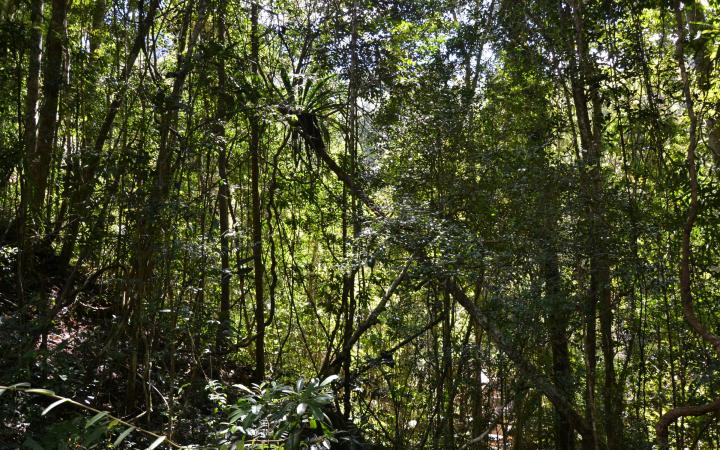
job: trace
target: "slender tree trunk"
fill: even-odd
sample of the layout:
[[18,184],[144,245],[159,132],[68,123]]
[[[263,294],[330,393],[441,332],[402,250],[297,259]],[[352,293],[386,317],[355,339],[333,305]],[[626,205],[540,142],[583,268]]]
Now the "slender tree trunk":
[[[259,115],[257,110],[252,110],[250,117],[250,136],[252,215],[252,231],[255,291],[255,319],[256,327],[255,350],[255,380],[259,382],[265,379],[265,311],[263,278],[264,280],[264,271],[262,255],[262,223],[261,218],[262,212],[260,198],[260,123]],[[258,20],[259,8],[257,3],[253,2],[251,6],[251,69],[254,74],[259,74],[259,39]]]
[[[91,131],[94,127],[94,120],[90,119],[96,116],[99,111],[98,98],[99,83],[94,82],[91,76],[84,76],[77,80],[77,95],[74,121],[83,125],[78,125],[76,140],[76,155],[70,154],[66,157],[66,166],[64,178],[63,201],[62,214],[58,214],[56,221],[56,229],[61,229],[63,221],[67,220],[65,212],[69,212],[72,217],[67,225],[64,235],[60,255],[60,265],[64,268],[68,266],[73,254],[74,247],[80,228],[80,221],[78,215],[83,215],[73,197],[81,188],[88,178],[83,176],[90,165],[88,155],[92,151],[86,151],[91,144]],[[103,29],[106,5],[104,0],[98,0],[94,6],[91,26],[88,32],[88,41],[89,51],[87,57],[87,65],[80,66],[79,71],[86,73],[90,73],[97,70],[96,52],[100,45],[100,31]]]
[[[23,257],[25,261],[23,268],[26,274],[33,270],[33,261],[36,249],[46,232],[45,227],[49,213],[45,208],[45,199],[53,156],[57,122],[59,96],[63,78],[62,64],[63,60],[63,46],[68,0],[53,0],[51,18],[45,42],[44,62],[42,66],[43,84],[41,105],[39,111],[35,151],[30,155],[27,170],[27,212],[23,219],[23,236],[27,243]],[[45,282],[43,274],[33,273],[33,277],[39,281],[38,291],[38,315],[40,323],[41,349],[46,349],[49,323],[47,319],[49,305],[45,293]],[[35,341],[38,335],[34,335],[31,341]]]
[[37,135],[36,123],[37,105],[39,93],[39,80],[41,64],[42,30],[42,20],[43,0],[32,0],[31,5],[31,28],[28,42],[29,46],[28,51],[28,71],[26,89],[24,125],[24,130],[23,139],[26,156],[33,155],[35,151]]
[[[348,171],[354,178],[357,170],[357,138],[356,134],[357,116],[357,40],[358,36],[357,27],[357,2],[353,0],[351,16],[350,58],[347,112],[348,132],[345,144],[348,167]],[[353,333],[355,322],[356,307],[355,282],[357,271],[352,265],[343,276],[343,294],[345,318],[343,338],[343,348],[347,348],[350,339]],[[352,228],[354,238],[359,233],[359,215],[357,202],[354,196],[347,200],[348,189],[344,186],[343,193],[344,197],[343,224],[343,254],[347,257],[350,244],[348,237],[349,224]],[[351,401],[351,374],[352,352],[348,350],[345,354],[342,364],[343,374],[343,412],[345,419],[349,419],[352,406]],[[350,218],[348,221],[348,204],[350,208]]]
[[[483,381],[483,367],[482,362],[483,328],[475,321],[473,321],[474,349],[475,354],[473,359],[474,361],[473,374],[474,378],[471,393],[471,412],[473,420],[472,425],[472,438],[476,439],[483,433],[485,426],[483,422],[484,408]],[[481,448],[479,442],[476,448]]]
[[24,174],[21,191],[21,202],[18,225],[22,254],[18,261],[19,265],[17,273],[18,279],[17,285],[19,289],[18,295],[22,303],[24,303],[24,273],[28,273],[31,268],[32,260],[32,253],[29,238],[30,227],[28,216],[28,209],[33,181],[30,176],[31,161],[35,154],[37,139],[37,129],[36,125],[37,104],[39,96],[39,83],[41,63],[43,0],[32,0],[31,5],[31,29],[29,39],[28,62],[28,71],[26,89],[24,127],[23,139],[24,149],[23,166]]
[[[583,450],[588,450],[596,448],[593,430],[585,419],[577,412],[569,399],[564,395],[520,352],[514,347],[496,324],[483,314],[477,306],[467,295],[455,280],[451,279],[446,281],[448,291],[487,334],[491,342],[513,362],[520,375],[530,384],[542,392],[557,409],[568,418],[568,422],[582,437]],[[385,219],[386,215],[358,184],[336,163],[328,153],[322,141],[310,140],[313,149],[317,155],[358,200],[362,201],[378,218]],[[417,249],[407,248],[410,252],[416,254]],[[308,139],[308,132],[304,137]]]
[[441,431],[443,435],[444,448],[450,449],[455,448],[454,425],[454,401],[455,394],[454,390],[453,351],[453,342],[452,338],[454,325],[452,308],[454,304],[448,291],[443,288],[443,309],[444,319],[442,323],[442,375],[445,381],[444,388],[440,393],[443,397],[443,401],[444,407],[442,411],[443,417]]
[[[545,281],[545,295],[549,310],[549,328],[553,367],[553,381],[557,388],[568,398],[572,398],[572,375],[571,371],[567,329],[570,310],[563,303],[563,297],[561,287],[561,278],[557,253],[549,241],[553,238],[549,236],[543,251],[542,266],[543,277]],[[570,450],[575,448],[574,433],[568,422],[567,417],[556,410],[554,421],[556,448],[560,450]]]
[[28,175],[29,191],[27,207],[29,212],[27,218],[33,234],[40,235],[44,229],[44,203],[52,159],[56,129],[59,97],[62,80],[63,42],[68,4],[68,0],[53,0],[51,19],[47,33],[42,74],[43,78],[42,103],[40,108],[37,129],[37,141],[35,149],[29,159]]
[[[602,113],[598,82],[587,48],[582,15],[582,0],[571,1],[573,23],[575,34],[574,42],[575,56],[573,66],[577,73],[571,76],[573,96],[582,145],[585,171],[582,176],[588,211],[590,270],[590,286],[586,311],[586,352],[588,372],[586,397],[588,421],[594,425],[596,350],[596,312],[599,312],[601,341],[604,365],[603,414],[604,430],[609,450],[618,450],[623,447],[622,426],[622,398],[615,380],[614,349],[612,334],[613,314],[610,283],[610,269],[608,253],[603,194],[603,180],[601,171],[602,143],[601,131]],[[592,109],[592,121],[590,120],[589,105]],[[589,85],[589,99],[585,86]]]
[[[229,262],[229,228],[230,190],[227,172],[227,148],[224,122],[227,115],[226,106],[230,100],[226,93],[226,83],[227,79],[224,56],[221,56],[217,64],[218,89],[216,101],[217,101],[215,117],[215,140],[218,146],[218,173],[219,177],[218,200],[221,252],[220,309],[218,314],[219,326],[216,341],[216,351],[218,355],[223,355],[227,350],[227,344],[230,333],[230,292],[231,270]],[[225,24],[225,3],[220,2],[217,7],[216,20],[217,36],[218,42],[225,42],[226,37]]]

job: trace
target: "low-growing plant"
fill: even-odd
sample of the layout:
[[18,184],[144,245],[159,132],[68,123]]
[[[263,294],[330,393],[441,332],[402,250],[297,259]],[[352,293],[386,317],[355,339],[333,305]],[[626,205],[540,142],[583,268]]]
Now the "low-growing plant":
[[334,440],[332,424],[323,410],[333,403],[331,384],[338,376],[334,375],[322,381],[315,379],[306,382],[300,378],[294,386],[273,382],[247,387],[239,384],[232,387],[241,390],[241,395],[235,403],[229,404],[224,394],[220,392],[218,384],[210,384],[211,399],[215,400],[227,419],[220,424],[224,427],[219,431],[222,449],[236,448],[293,450],[298,449],[329,449]]
[[[0,396],[6,392],[14,392],[26,394],[34,394],[46,397],[54,400],[40,414],[44,416],[54,409],[64,404],[68,404],[92,414],[89,418],[84,419],[80,418],[59,422],[51,427],[44,439],[37,440],[28,436],[24,442],[23,447],[38,450],[50,448],[80,448],[92,448],[106,441],[112,440],[112,447],[118,447],[131,433],[136,432],[144,435],[152,441],[146,450],[152,450],[158,447],[163,443],[173,448],[182,449],[187,447],[174,442],[162,434],[153,432],[140,427],[120,418],[113,416],[107,411],[103,411],[57,394],[53,391],[41,388],[33,388],[27,383],[18,383],[10,386],[0,386]],[[60,436],[64,436],[63,442],[58,442]],[[44,442],[49,439],[56,442]]]
[[338,376],[333,375],[322,381],[314,378],[307,382],[300,378],[293,387],[273,381],[250,387],[238,384],[231,386],[239,391],[238,399],[232,403],[228,403],[225,386],[214,380],[208,384],[209,398],[217,404],[216,412],[223,418],[208,421],[217,428],[218,444],[210,446],[183,445],[173,441],[163,434],[147,430],[111,414],[57,394],[50,390],[32,387],[27,383],[20,383],[9,386],[0,386],[0,395],[7,392],[48,397],[52,402],[41,412],[42,417],[61,405],[69,405],[93,415],[60,421],[49,427],[46,434],[38,439],[28,436],[23,444],[25,448],[43,450],[50,448],[100,448],[119,447],[133,433],[138,433],[148,438],[150,443],[146,450],[151,450],[163,445],[178,449],[206,449],[210,450],[243,449],[274,449],[293,450],[300,449],[317,450],[328,449],[335,440],[333,427],[323,409],[333,403],[331,384]]

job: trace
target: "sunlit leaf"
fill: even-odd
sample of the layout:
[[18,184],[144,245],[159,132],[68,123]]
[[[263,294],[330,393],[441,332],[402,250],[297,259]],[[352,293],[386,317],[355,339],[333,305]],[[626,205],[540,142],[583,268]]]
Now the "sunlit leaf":
[[69,399],[64,398],[54,402],[47,407],[42,411],[41,415],[45,415],[49,412],[54,408],[68,401]]
[[51,391],[51,390],[39,388],[32,388],[30,389],[26,389],[25,392],[29,393],[33,393],[50,396],[54,396],[56,392]]
[[337,375],[331,375],[329,376],[321,382],[319,386],[322,387],[328,385],[340,377]]
[[160,436],[154,441],[153,442],[146,450],[152,450],[158,447],[162,442],[166,440],[166,436]]

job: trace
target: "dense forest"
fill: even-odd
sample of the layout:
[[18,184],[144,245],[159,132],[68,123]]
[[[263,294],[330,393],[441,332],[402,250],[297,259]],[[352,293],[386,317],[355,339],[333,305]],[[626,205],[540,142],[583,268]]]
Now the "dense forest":
[[312,449],[719,449],[720,437],[720,2],[707,0],[1,0],[0,15],[0,448],[59,449],[101,448]]

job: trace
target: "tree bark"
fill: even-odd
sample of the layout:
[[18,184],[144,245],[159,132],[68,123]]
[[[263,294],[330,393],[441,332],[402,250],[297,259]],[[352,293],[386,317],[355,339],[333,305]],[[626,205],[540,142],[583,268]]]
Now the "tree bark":
[[[264,288],[263,284],[264,272],[262,253],[262,223],[261,219],[262,211],[260,199],[260,127],[258,111],[254,109],[250,115],[250,138],[251,172],[252,221],[253,256],[254,266],[255,300],[255,319],[256,327],[255,350],[255,382],[261,382],[265,377],[265,319]],[[258,20],[259,8],[257,3],[253,2],[251,6],[251,69],[254,74],[259,74],[259,39]]]
[[42,101],[39,111],[39,115],[37,127],[37,140],[34,150],[29,156],[27,177],[28,191],[26,225],[33,239],[38,237],[44,232],[43,221],[44,203],[53,151],[57,120],[58,103],[62,80],[63,44],[68,4],[68,0],[53,0],[51,19],[47,32],[42,72],[43,78]]
[[29,39],[28,60],[28,71],[26,87],[25,109],[23,142],[26,156],[34,155],[37,137],[36,121],[37,105],[39,94],[39,80],[41,64],[42,30],[41,32],[43,0],[33,0],[31,3],[31,27]]
[[[220,306],[218,317],[219,325],[216,341],[216,352],[219,356],[224,355],[227,350],[227,344],[231,330],[230,325],[230,292],[231,270],[229,260],[229,215],[231,194],[227,172],[227,148],[224,123],[227,115],[227,105],[230,100],[226,93],[226,83],[227,79],[224,56],[221,56],[217,64],[217,74],[218,78],[214,132],[215,141],[218,146],[218,174],[219,178],[218,197],[218,202],[220,230],[220,242],[221,270],[220,285],[221,289]],[[217,36],[218,42],[225,42],[226,37],[225,22],[225,4],[221,1],[217,7],[216,20]]]
[[442,323],[442,375],[445,381],[444,388],[441,392],[442,398],[444,404],[442,425],[440,430],[443,434],[444,449],[456,448],[455,442],[454,429],[455,396],[453,362],[453,329],[455,324],[453,318],[454,303],[448,290],[445,287],[442,292],[443,298],[444,319]]
[[23,167],[25,172],[22,182],[18,229],[22,254],[18,261],[19,265],[17,273],[18,277],[18,293],[21,303],[24,303],[24,273],[28,273],[32,263],[31,247],[29,239],[30,230],[28,219],[30,196],[33,181],[30,177],[31,161],[35,154],[37,139],[37,126],[36,122],[37,106],[39,95],[39,83],[41,63],[43,0],[32,0],[31,5],[31,29],[29,39],[28,62],[28,71],[26,89],[24,127],[23,139],[24,147]]
[[[348,168],[351,177],[356,177],[358,160],[356,127],[357,123],[357,96],[358,82],[357,71],[358,67],[357,44],[358,35],[357,26],[357,1],[353,0],[351,15],[350,58],[348,96],[347,102],[347,121],[348,131],[345,145]],[[351,347],[355,322],[356,308],[355,281],[358,269],[352,263],[343,277],[343,302],[345,317],[343,337],[343,349]],[[343,186],[343,254],[346,259],[351,242],[348,238],[349,225],[351,226],[353,237],[357,237],[359,230],[359,210],[355,196],[350,196],[350,202],[347,201],[347,188]],[[343,413],[345,418],[349,419],[352,406],[351,401],[351,374],[352,354],[349,350],[343,352],[344,358],[342,362],[343,378]],[[348,220],[348,202],[350,207],[350,220]]]
[[[596,316],[599,311],[601,342],[604,366],[603,407],[603,423],[608,449],[619,450],[623,448],[622,397],[616,382],[614,363],[614,345],[612,335],[613,316],[610,267],[607,240],[607,226],[605,222],[603,177],[601,170],[602,148],[602,107],[599,95],[599,81],[588,53],[583,20],[582,0],[573,0],[571,4],[574,33],[574,59],[571,63],[571,70],[576,71],[571,76],[572,91],[583,153],[583,190],[586,197],[590,264],[590,285],[586,309],[586,338],[587,378],[586,395],[588,423],[595,429],[596,323]],[[590,118],[589,106],[592,111],[592,122]],[[585,86],[589,85],[589,96]]]
[[[553,383],[567,398],[572,398],[572,377],[568,344],[568,335],[567,331],[569,314],[570,310],[563,303],[563,298],[561,286],[561,277],[557,252],[551,244],[552,237],[548,235],[543,252],[541,265],[545,286],[545,301],[548,305],[549,330],[552,355]],[[565,415],[556,410],[554,421],[554,429],[557,450],[571,450],[575,448],[575,440],[573,431]]]
[[[37,248],[44,240],[46,230],[45,199],[53,156],[56,131],[59,96],[62,83],[63,44],[65,32],[65,25],[68,6],[68,0],[53,0],[51,18],[47,33],[42,71],[43,80],[42,101],[39,111],[37,130],[37,140],[34,150],[28,157],[26,188],[26,213],[22,219],[24,246],[21,265],[23,271],[22,278],[26,279],[28,274],[40,283],[37,289],[38,297],[38,315],[40,323],[41,349],[47,348],[47,339],[49,324],[46,318],[50,306],[46,296],[46,279],[34,269],[34,261]],[[32,343],[37,339],[37,334],[33,333]]]

